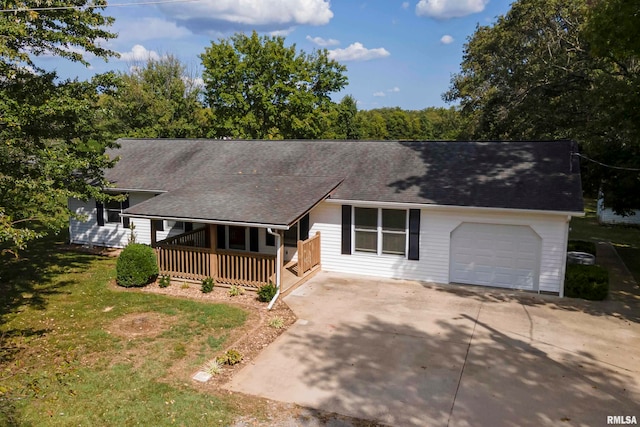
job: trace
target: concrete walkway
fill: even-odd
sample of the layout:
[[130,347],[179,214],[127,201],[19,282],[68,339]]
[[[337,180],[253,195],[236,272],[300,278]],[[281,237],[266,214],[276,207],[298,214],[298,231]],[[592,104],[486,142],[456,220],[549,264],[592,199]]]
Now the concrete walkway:
[[632,415],[640,419],[640,314],[628,301],[590,302],[463,286],[445,286],[326,273],[322,272],[285,298],[300,320],[270,346],[249,366],[236,375],[228,387],[233,390],[391,425],[475,426],[606,425],[609,415]]

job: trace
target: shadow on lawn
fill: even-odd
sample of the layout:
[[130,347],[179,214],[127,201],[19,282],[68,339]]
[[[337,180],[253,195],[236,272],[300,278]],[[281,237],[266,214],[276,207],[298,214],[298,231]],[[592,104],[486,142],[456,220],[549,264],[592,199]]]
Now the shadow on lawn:
[[[95,259],[96,255],[69,251],[64,242],[65,235],[47,237],[34,241],[29,245],[28,249],[21,253],[19,259],[12,256],[0,256],[0,325],[7,323],[13,315],[27,308],[43,310],[47,307],[49,296],[70,293],[64,289],[75,282],[69,279],[54,280],[55,277],[68,272],[85,268]],[[14,339],[18,337],[27,337],[40,336],[48,332],[48,329],[14,328],[9,329],[5,328],[0,329],[0,364],[10,360],[19,349],[13,346]]]
[[[607,370],[588,352],[571,353],[555,347],[533,346],[528,342],[500,332],[464,313],[452,319],[438,320],[430,333],[408,324],[389,323],[373,315],[356,324],[342,324],[331,332],[297,333],[284,350],[291,366],[306,366],[298,376],[308,389],[324,397],[318,408],[393,425],[556,425],[564,422],[581,425],[605,423],[607,414],[632,413],[637,404],[628,390],[636,380],[623,369]],[[473,334],[473,344],[468,346]]]

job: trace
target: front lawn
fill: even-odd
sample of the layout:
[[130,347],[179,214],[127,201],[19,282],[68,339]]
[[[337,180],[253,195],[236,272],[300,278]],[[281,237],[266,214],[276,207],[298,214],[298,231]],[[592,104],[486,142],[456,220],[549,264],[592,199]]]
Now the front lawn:
[[640,228],[627,226],[602,225],[598,223],[597,219],[596,202],[594,199],[585,199],[585,217],[581,218],[572,218],[570,226],[569,240],[580,240],[597,242],[602,241],[611,242],[615,247],[618,253],[636,280],[640,282]]
[[190,375],[216,351],[223,347],[227,338],[246,321],[247,312],[229,305],[204,303],[151,294],[113,289],[115,258],[71,251],[63,246],[63,238],[37,241],[19,259],[1,258],[0,273],[0,425],[119,425],[227,425],[237,414],[237,404],[230,398],[197,389],[190,380]]

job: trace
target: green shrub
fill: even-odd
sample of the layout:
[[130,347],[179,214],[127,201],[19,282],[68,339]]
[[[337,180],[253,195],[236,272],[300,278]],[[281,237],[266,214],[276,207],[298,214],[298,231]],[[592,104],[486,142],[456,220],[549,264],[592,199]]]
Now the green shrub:
[[609,277],[608,272],[605,268],[595,265],[568,264],[566,269],[565,282],[565,295],[569,297],[580,298],[591,300],[602,300],[607,297],[609,288]]
[[201,289],[203,293],[208,293],[212,292],[215,283],[213,278],[209,277],[203,279],[201,285]]
[[242,354],[236,350],[232,349],[226,351],[224,355],[217,357],[216,360],[221,364],[234,365],[240,363],[243,359]]
[[596,254],[596,243],[588,241],[572,240],[568,242],[567,251],[572,251],[585,252],[594,255]]
[[229,290],[228,292],[229,296],[235,296],[244,295],[245,291],[244,288],[241,287],[236,285],[232,285]]
[[274,284],[270,282],[269,284],[261,286],[258,290],[257,295],[258,293],[258,300],[262,302],[267,302],[271,301],[277,292],[277,288]]
[[158,280],[158,284],[160,288],[165,288],[169,286],[171,282],[171,277],[168,275],[163,275],[165,276],[160,276],[160,278]]
[[155,252],[150,246],[134,243],[126,246],[122,251],[116,263],[116,272],[117,282],[120,286],[129,287],[138,287],[146,285],[154,281],[159,272]]

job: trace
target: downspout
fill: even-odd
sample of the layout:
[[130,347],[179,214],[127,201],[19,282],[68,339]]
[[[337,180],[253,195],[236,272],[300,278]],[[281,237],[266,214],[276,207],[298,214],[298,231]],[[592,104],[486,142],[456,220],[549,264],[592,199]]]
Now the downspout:
[[280,294],[281,274],[281,267],[280,269],[281,261],[280,259],[281,255],[280,247],[281,243],[281,237],[279,233],[275,232],[270,228],[267,228],[266,231],[271,235],[275,236],[275,247],[277,248],[276,253],[276,285],[277,291],[276,293],[270,302],[267,308],[269,310],[271,310],[276,301]]

